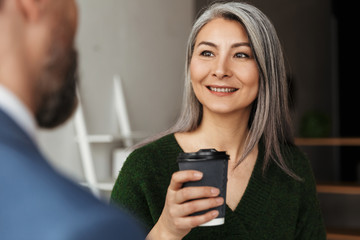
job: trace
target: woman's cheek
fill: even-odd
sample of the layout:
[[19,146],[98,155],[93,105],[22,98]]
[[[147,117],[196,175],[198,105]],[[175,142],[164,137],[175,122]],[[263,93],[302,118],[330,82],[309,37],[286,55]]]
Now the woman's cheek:
[[209,69],[208,64],[207,64],[195,59],[194,58],[191,62],[190,67],[190,75],[193,82],[199,82],[204,79],[208,75]]

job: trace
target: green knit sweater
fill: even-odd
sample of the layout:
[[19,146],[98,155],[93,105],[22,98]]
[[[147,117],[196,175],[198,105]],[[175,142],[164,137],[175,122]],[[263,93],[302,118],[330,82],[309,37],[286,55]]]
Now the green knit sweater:
[[[294,147],[284,156],[295,173],[304,180],[298,181],[288,176],[276,164],[270,164],[264,176],[262,171],[264,148],[260,143],[257,161],[245,192],[235,211],[226,206],[225,224],[220,226],[194,228],[184,239],[205,240],[217,239],[222,240],[240,239],[245,240],[283,240],[292,239],[326,240],[326,233],[316,191],[315,180],[308,160],[298,148]],[[125,162],[120,172],[111,194],[111,202],[126,208],[141,220],[149,232],[159,218],[163,209],[167,190],[172,174],[179,170],[176,160],[178,155],[182,150],[172,133],[154,142],[133,151]]]

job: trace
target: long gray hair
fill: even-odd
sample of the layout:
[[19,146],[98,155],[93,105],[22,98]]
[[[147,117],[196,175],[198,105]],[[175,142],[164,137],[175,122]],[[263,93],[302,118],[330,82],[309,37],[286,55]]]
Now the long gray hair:
[[181,113],[176,123],[168,130],[154,137],[149,139],[137,146],[138,147],[155,140],[167,134],[178,132],[189,132],[198,128],[202,119],[202,106],[196,97],[192,87],[190,76],[189,67],[192,56],[197,35],[204,25],[216,18],[222,18],[237,21],[243,25],[247,32],[253,53],[257,63],[259,71],[259,90],[257,98],[253,104],[248,125],[249,131],[243,151],[242,156],[238,161],[237,166],[242,162],[260,140],[262,137],[265,147],[265,158],[263,168],[264,173],[271,159],[285,172],[294,178],[299,179],[289,168],[286,164],[281,152],[280,145],[294,145],[288,101],[288,89],[286,76],[286,72],[281,45],[276,32],[270,20],[258,9],[250,4],[237,2],[229,2],[227,3],[215,3],[209,6],[197,19],[193,26],[188,40],[187,47],[185,70],[185,86]]

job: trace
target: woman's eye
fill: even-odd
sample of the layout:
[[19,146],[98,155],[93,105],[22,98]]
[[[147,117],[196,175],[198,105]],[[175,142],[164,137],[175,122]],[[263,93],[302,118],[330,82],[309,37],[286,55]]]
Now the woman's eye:
[[210,57],[214,56],[214,54],[212,52],[208,51],[205,51],[201,52],[200,56],[201,54],[201,56]]
[[247,58],[250,56],[244,53],[237,53],[233,56],[236,58]]

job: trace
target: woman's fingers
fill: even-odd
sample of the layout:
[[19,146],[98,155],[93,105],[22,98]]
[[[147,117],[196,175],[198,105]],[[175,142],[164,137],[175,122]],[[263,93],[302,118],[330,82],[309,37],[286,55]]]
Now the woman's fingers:
[[176,227],[180,229],[191,229],[207,222],[217,217],[219,213],[217,210],[213,210],[204,214],[196,216],[191,216],[183,218],[180,218],[176,219],[175,224]]
[[212,210],[201,215],[195,216],[189,216],[193,213],[214,208],[223,204],[224,199],[218,196],[220,192],[217,188],[205,186],[206,187],[188,187],[182,188],[183,183],[193,181],[200,181],[203,175],[201,172],[192,170],[188,170],[184,171],[179,171],[173,174],[168,189],[164,208],[162,213],[152,232],[165,232],[172,236],[176,236],[178,239],[189,233],[192,228],[207,222],[215,218],[218,214],[218,210]]
[[203,174],[201,172],[193,170],[183,170],[185,171],[181,171],[175,172],[172,176],[171,181],[169,186],[169,190],[177,191],[178,190],[182,187],[183,183],[191,181],[198,181],[202,178]]
[[219,189],[213,187],[209,187],[205,186],[206,187],[186,187],[179,190],[176,193],[175,199],[176,203],[182,203],[191,200],[203,198],[209,198],[218,196],[220,193]]
[[214,198],[207,198],[196,200],[190,201],[185,203],[181,205],[179,211],[181,211],[184,216],[187,216],[194,213],[201,211],[206,210],[217,207],[223,204],[224,203],[224,199],[221,197],[218,197]]

